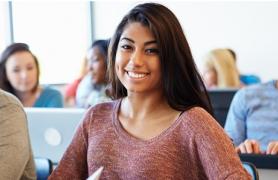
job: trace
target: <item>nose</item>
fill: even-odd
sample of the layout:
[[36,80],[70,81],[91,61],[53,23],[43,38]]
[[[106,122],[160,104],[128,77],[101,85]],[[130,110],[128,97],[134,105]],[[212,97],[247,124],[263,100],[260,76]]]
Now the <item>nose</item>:
[[28,76],[28,72],[24,70],[23,70],[20,75],[22,79],[26,79]]
[[136,52],[135,50],[130,59],[130,63],[131,63],[135,66],[142,66],[143,64],[143,58],[144,58],[141,52],[137,50]]

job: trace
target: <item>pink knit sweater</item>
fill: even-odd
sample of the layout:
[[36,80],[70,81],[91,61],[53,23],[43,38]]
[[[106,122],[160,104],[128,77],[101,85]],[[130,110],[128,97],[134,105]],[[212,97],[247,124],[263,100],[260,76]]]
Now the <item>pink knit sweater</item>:
[[125,131],[117,118],[117,116],[120,104],[120,100],[108,103],[98,105],[90,109],[87,113],[84,120],[79,127],[70,145],[64,155],[58,166],[51,175],[49,179],[74,179],[78,180],[85,179],[100,167],[104,167],[101,179],[162,179],[176,179],[174,180],[185,179],[191,180],[200,179],[211,179],[215,180],[222,179],[252,179],[249,175],[243,168],[230,140],[218,123],[202,108],[196,107],[182,113],[182,115],[175,121],[173,125],[156,137],[149,140],[141,140],[132,136]]

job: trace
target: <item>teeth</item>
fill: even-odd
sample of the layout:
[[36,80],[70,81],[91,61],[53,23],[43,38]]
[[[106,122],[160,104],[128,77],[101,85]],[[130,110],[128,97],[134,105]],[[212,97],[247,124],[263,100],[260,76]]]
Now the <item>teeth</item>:
[[128,72],[128,75],[133,78],[142,78],[146,76],[146,74],[140,74],[132,72]]

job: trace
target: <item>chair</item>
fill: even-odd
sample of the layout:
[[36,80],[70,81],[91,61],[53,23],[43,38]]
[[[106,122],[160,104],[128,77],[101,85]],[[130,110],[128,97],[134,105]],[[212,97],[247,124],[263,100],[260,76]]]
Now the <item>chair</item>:
[[214,89],[212,90],[208,90],[208,94],[211,101],[212,106],[214,114],[214,116],[218,123],[223,127],[224,127],[226,120],[227,114],[232,100],[234,96],[238,89]]
[[48,177],[51,173],[53,169],[53,165],[52,161],[46,158],[35,157],[35,164],[36,170],[37,180],[47,180]]
[[243,166],[252,177],[253,180],[259,180],[259,177],[258,172],[254,164],[253,164],[249,162],[242,162]]

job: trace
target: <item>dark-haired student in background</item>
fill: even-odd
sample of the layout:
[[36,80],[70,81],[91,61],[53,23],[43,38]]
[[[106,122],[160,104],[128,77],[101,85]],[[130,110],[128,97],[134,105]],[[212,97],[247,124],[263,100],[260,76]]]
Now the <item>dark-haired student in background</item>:
[[233,99],[228,113],[226,122],[225,129],[228,134],[233,140],[236,146],[236,150],[241,153],[271,154],[278,154],[278,80],[273,80],[266,83],[258,84],[243,88],[237,92]]
[[48,86],[43,87],[39,85],[39,73],[40,75],[39,63],[35,55],[30,50],[28,45],[24,43],[14,43],[9,46],[5,49],[1,55],[0,62],[0,88],[13,94],[21,101],[24,107],[63,107],[63,98],[60,92]]
[[88,51],[87,56],[87,60],[88,72],[86,76],[82,79],[77,88],[76,97],[76,103],[77,107],[86,108],[93,106],[99,103],[110,101],[112,99],[108,96],[108,92],[106,88],[108,82],[107,75],[107,68],[108,64],[107,55],[109,40],[96,40],[92,45]]
[[112,94],[116,101],[96,105],[89,110],[76,132],[72,141],[61,160],[49,179],[85,179],[102,166],[103,171],[99,179],[228,179],[252,179],[243,167],[228,136],[216,121],[209,113],[211,109],[206,91],[201,78],[197,70],[188,44],[181,27],[175,15],[167,8],[159,4],[147,3],[136,6],[124,17],[118,26],[110,44],[109,69],[112,86]]

